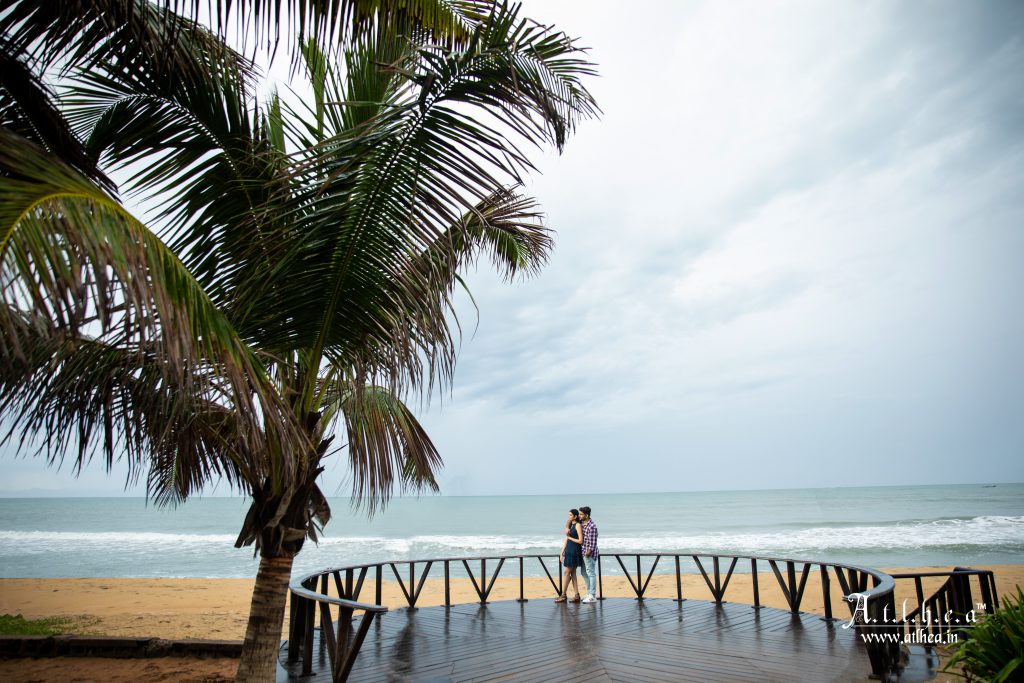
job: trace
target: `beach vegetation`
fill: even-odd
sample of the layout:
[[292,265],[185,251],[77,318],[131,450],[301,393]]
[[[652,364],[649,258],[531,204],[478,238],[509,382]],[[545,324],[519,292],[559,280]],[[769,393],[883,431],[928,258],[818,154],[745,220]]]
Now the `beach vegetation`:
[[985,681],[993,683],[1002,683],[1008,681],[1024,681],[1024,589],[1017,585],[1016,594],[1003,599],[1003,605],[993,613],[981,616],[978,621],[969,631],[969,636],[957,646],[943,669],[947,673],[953,672],[971,681]]
[[2,614],[0,618],[0,635],[19,636],[31,636],[36,635],[47,636],[74,633],[80,634],[99,621],[95,618],[84,617],[51,617],[36,619],[27,619],[21,615]]
[[[238,678],[272,681],[293,559],[330,519],[331,512],[318,480],[330,456],[348,460],[354,499],[371,512],[397,491],[436,490],[440,454],[408,405],[450,388],[459,340],[453,297],[465,269],[485,258],[508,280],[540,270],[553,244],[535,201],[521,192],[521,178],[534,168],[526,149],[549,144],[560,150],[579,121],[598,112],[582,80],[594,70],[575,39],[520,15],[518,7],[496,2],[381,2],[293,3],[295,38],[290,55],[303,89],[264,92],[253,54],[230,47],[220,20],[209,30],[186,13],[197,4],[116,0],[46,3],[16,0],[0,19],[0,383],[0,414],[19,449],[80,470],[96,457],[109,469],[119,460],[158,504],[175,504],[223,480],[253,500],[235,545],[253,547],[260,561]],[[268,3],[238,3],[234,10],[252,22],[257,40],[272,44],[282,34]]]

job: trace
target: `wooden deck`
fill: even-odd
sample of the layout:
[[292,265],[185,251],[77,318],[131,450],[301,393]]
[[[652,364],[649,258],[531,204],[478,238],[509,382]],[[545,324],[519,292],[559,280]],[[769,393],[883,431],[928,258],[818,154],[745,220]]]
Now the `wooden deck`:
[[[815,615],[735,604],[687,600],[682,603],[667,599],[610,598],[596,604],[555,604],[551,600],[511,601],[390,611],[370,630],[353,670],[350,681],[403,681],[431,683],[466,681],[590,682],[725,681],[755,682],[772,681],[867,681],[870,669],[866,651],[856,643],[854,633]],[[326,653],[314,646],[322,654],[311,677],[300,677],[300,664],[287,665],[283,648],[279,681],[330,682]]]

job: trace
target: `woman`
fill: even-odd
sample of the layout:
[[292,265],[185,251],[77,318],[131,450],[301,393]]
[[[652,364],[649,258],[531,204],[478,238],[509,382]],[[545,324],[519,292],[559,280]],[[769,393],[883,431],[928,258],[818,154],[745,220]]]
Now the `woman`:
[[554,602],[567,602],[567,590],[570,580],[575,594],[571,602],[580,602],[577,578],[577,569],[583,565],[582,544],[583,540],[582,528],[579,518],[579,513],[578,509],[571,509],[565,528],[565,537],[560,555],[561,562],[564,568],[563,591]]

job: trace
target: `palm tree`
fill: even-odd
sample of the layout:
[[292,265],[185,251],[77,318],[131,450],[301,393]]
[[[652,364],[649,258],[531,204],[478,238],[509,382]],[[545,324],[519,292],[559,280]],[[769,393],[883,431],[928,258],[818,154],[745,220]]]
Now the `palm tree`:
[[[317,482],[325,457],[344,449],[353,471],[353,494],[371,510],[399,487],[435,489],[440,455],[401,398],[448,386],[456,358],[451,293],[463,268],[485,253],[507,278],[539,269],[551,246],[534,202],[514,191],[521,174],[532,168],[521,142],[562,145],[577,120],[596,111],[580,79],[591,71],[573,40],[518,16],[518,9],[491,2],[420,3],[445,10],[428,15],[365,2],[347,3],[337,49],[327,49],[321,24],[298,50],[314,94],[304,106],[273,94],[263,103],[255,93],[255,66],[195,22],[147,2],[85,2],[74,31],[32,3],[20,3],[0,21],[5,76],[0,88],[0,414],[20,441],[54,462],[72,458],[77,469],[99,453],[108,467],[124,456],[134,480],[147,471],[147,491],[160,503],[177,503],[221,478],[253,498],[236,545],[253,545],[261,558],[238,678],[271,681],[293,558],[329,519],[330,510]],[[154,218],[146,224],[128,211],[116,193],[122,190],[145,198]],[[67,89],[58,97],[41,77],[51,66],[65,69]],[[344,423],[345,445],[332,449],[335,424]],[[101,47],[83,49],[82,35]],[[112,22],[107,4],[122,12]]]

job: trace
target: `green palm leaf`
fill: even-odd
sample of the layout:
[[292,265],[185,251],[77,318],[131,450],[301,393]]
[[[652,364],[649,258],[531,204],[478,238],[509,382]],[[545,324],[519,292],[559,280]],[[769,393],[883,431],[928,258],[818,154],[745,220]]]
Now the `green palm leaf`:
[[[92,340],[134,358],[130,363],[123,356],[118,364],[156,372],[166,387],[188,387],[205,401],[238,412],[235,453],[267,451],[267,443],[298,438],[303,443],[258,360],[170,250],[117,203],[87,179],[22,138],[0,130],[0,268],[4,312],[5,398],[2,411],[26,436],[45,424],[40,418],[54,403],[40,405],[33,421],[32,403],[40,369],[51,372],[56,368],[38,356],[39,349],[66,349],[62,344]],[[64,420],[79,420],[78,448],[83,449],[102,433],[102,447],[109,465],[116,449],[110,428],[131,429],[130,423],[96,419],[98,408],[84,398],[79,411],[73,403],[65,406]],[[286,479],[294,464],[277,449],[277,456],[266,464],[254,463],[258,473],[276,469]],[[63,458],[71,442],[60,435],[52,457]],[[64,365],[85,373],[83,361],[70,356]],[[41,334],[46,342],[30,354],[31,340]],[[42,334],[42,320],[52,321],[48,332]],[[53,401],[70,394],[57,392]],[[78,462],[87,456],[79,450]]]
[[387,388],[342,380],[335,389],[336,398],[325,406],[326,415],[340,414],[345,424],[349,461],[353,474],[353,500],[364,504],[371,513],[378,505],[386,504],[397,482],[401,491],[426,489],[437,492],[436,475],[442,464],[439,454],[423,428],[406,405]]
[[[403,61],[389,70],[394,76],[387,101],[363,130],[344,132],[316,147],[316,158],[300,168],[320,170],[327,178],[295,196],[299,234],[305,236],[278,266],[289,274],[286,285],[275,289],[273,303],[262,308],[267,311],[301,311],[297,318],[317,325],[288,326],[295,344],[319,349],[336,360],[365,346],[365,342],[395,351],[390,355],[373,353],[359,357],[370,373],[413,382],[424,367],[443,379],[449,375],[452,361],[451,335],[444,320],[444,309],[425,299],[422,293],[450,287],[453,282],[410,277],[410,273],[429,274],[412,266],[421,252],[436,247],[446,230],[508,179],[515,180],[531,164],[512,139],[513,134],[533,143],[549,138],[558,144],[579,118],[592,115],[597,109],[573,72],[581,51],[571,40],[519,19],[515,12],[499,6],[476,27],[465,52],[411,44]],[[498,114],[498,124],[488,128],[464,110],[466,106]],[[263,327],[272,331],[275,322],[267,319]],[[317,289],[322,297],[307,296]]]
[[[514,190],[532,165],[525,148],[551,143],[560,149],[578,122],[598,112],[580,79],[593,72],[583,49],[567,36],[520,17],[517,7],[481,0],[282,0],[211,4],[215,24],[209,31],[194,23],[200,4],[187,0],[70,0],[61,4],[13,0],[0,15],[0,58],[18,68],[0,79],[0,412],[11,427],[4,439],[35,440],[51,462],[71,459],[77,469],[99,452],[109,467],[122,452],[134,480],[148,467],[148,491],[161,502],[176,502],[222,477],[251,495],[253,501],[235,545],[253,545],[262,556],[239,678],[271,681],[290,560],[331,514],[318,482],[337,425],[344,423],[354,495],[372,510],[398,490],[436,490],[441,457],[403,398],[449,383],[457,354],[451,294],[462,269],[486,257],[506,279],[535,272],[546,260],[552,241],[534,201]],[[226,33],[276,41],[280,12],[286,12],[314,93],[309,103],[272,94],[265,104],[257,100],[253,64],[223,44]],[[154,219],[146,226],[123,208],[102,173],[116,169],[125,195],[143,198]],[[58,97],[45,84],[53,72],[72,82]]]
[[6,40],[0,38],[0,126],[31,140],[53,153],[61,156],[65,162],[110,192],[114,189],[114,185],[99,168],[95,157],[89,154],[81,141],[72,130],[64,115],[57,106],[55,94],[29,65],[27,55]]
[[[0,14],[0,33],[13,51],[26,55],[29,64],[42,72],[55,65],[66,73],[72,69],[90,70],[100,64],[115,61],[138,64],[148,70],[160,73],[176,73],[200,88],[207,81],[202,55],[223,63],[238,56],[217,36],[207,31],[193,31],[199,4],[191,2],[150,2],[146,0],[62,0],[58,2],[39,2],[35,0],[11,0]],[[190,16],[182,16],[168,8],[191,5]],[[238,70],[248,69],[240,60],[234,67]]]
[[72,452],[72,468],[77,473],[92,457],[96,440],[108,471],[119,458],[128,465],[128,483],[134,483],[148,469],[148,491],[158,504],[181,502],[205,485],[223,479],[242,490],[252,474],[250,455],[238,452],[239,416],[226,405],[228,398],[194,374],[170,376],[163,371],[161,357],[152,351],[120,346],[88,338],[70,338],[50,320],[36,314],[29,320],[10,320],[27,314],[5,305],[0,309],[0,332],[6,349],[18,349],[17,357],[9,357],[0,377],[0,413],[17,412],[23,448],[29,434],[45,434],[40,447],[51,464]]

